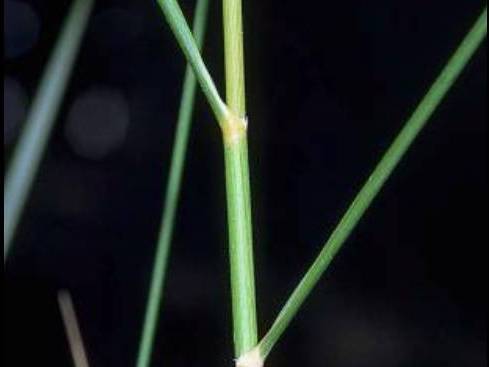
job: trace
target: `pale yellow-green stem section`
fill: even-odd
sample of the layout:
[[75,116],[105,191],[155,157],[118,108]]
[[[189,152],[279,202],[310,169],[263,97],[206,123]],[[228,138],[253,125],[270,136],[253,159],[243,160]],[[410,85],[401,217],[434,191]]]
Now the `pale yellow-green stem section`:
[[245,80],[243,42],[242,5],[241,0],[223,0],[224,47],[225,55],[226,83],[226,103],[231,112],[242,118],[245,117],[246,112],[245,93]]

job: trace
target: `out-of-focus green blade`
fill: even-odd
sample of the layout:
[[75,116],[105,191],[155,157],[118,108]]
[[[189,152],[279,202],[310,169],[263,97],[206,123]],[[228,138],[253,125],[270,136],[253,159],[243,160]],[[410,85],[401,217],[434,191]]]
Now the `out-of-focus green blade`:
[[4,261],[6,261],[17,226],[41,161],[46,146],[70,76],[87,22],[91,10],[93,6],[93,0],[75,0],[72,5],[54,49],[51,55],[45,70],[36,95],[30,109],[21,134],[6,174],[4,190]]

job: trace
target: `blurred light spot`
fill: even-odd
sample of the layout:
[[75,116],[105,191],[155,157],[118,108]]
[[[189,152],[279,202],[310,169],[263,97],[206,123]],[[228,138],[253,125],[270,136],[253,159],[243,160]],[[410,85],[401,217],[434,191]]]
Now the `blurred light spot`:
[[16,136],[20,126],[26,115],[27,103],[27,96],[21,85],[14,79],[8,77],[4,79],[4,145],[10,144]]
[[6,58],[15,58],[20,56],[32,49],[38,39],[40,28],[40,20],[38,16],[34,11],[30,5],[20,1],[13,1],[9,0],[4,2],[4,50]]
[[134,13],[120,8],[111,8],[96,15],[90,30],[96,36],[94,41],[101,45],[103,50],[111,49],[113,50],[128,47],[131,42],[135,41],[142,31],[142,21],[141,17]]
[[65,132],[66,136],[74,151],[81,156],[92,159],[98,159],[103,158],[112,152],[121,147],[125,139],[129,123],[129,111],[127,103],[124,97],[119,91],[108,88],[94,88],[77,98],[69,112]]

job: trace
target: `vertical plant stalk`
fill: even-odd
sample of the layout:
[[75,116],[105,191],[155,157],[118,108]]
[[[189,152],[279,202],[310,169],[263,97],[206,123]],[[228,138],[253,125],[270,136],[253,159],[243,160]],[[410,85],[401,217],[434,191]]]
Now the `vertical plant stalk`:
[[6,261],[12,240],[36,174],[51,132],[70,76],[73,68],[90,12],[93,6],[93,0],[75,0],[70,10],[54,49],[50,57],[18,142],[15,148],[9,168],[6,174],[4,192],[4,261]]
[[252,238],[251,213],[247,147],[244,88],[244,63],[243,58],[241,2],[237,0],[224,0],[225,51],[228,99],[229,107],[223,102],[203,61],[186,21],[176,0],[157,0],[178,43],[193,70],[222,130],[224,146],[227,188],[230,241],[230,253],[235,353],[240,356],[256,344],[257,338],[254,274]]
[[241,0],[223,0],[223,17],[224,39],[225,65],[226,89],[226,102],[229,109],[237,116],[244,118],[246,113],[245,92],[245,71],[244,64],[242,10],[242,4]]
[[65,291],[60,291],[58,294],[58,302],[70,349],[72,357],[75,367],[89,367],[89,364],[81,333],[72,299],[69,293]]
[[231,116],[222,124],[225,161],[227,204],[229,235],[229,247],[231,282],[233,318],[233,328],[235,355],[238,357],[252,349],[257,344],[257,324],[255,291],[251,205],[247,139],[247,127],[245,103],[245,85],[243,43],[242,8],[241,0],[223,0],[224,42],[226,77],[226,101]]
[[[154,263],[143,328],[136,367],[147,367],[150,363],[162,300],[162,296],[170,249],[179,197],[187,147],[193,112],[196,88],[196,79],[191,67],[187,66],[183,85],[183,89],[176,130],[168,181],[166,190],[164,206],[157,247]],[[197,46],[202,49],[207,20],[209,0],[198,0],[195,8],[193,31]]]
[[293,292],[270,329],[258,346],[249,355],[259,355],[265,359],[297,313],[305,300],[366,211],[380,190],[412,143],[443,99],[473,55],[487,34],[487,8],[486,8],[441,72],[438,77],[374,170],[356,197],[324,246],[319,255]]
[[252,348],[257,343],[257,330],[253,256],[251,218],[250,191],[248,164],[248,154],[245,128],[224,136],[225,173],[226,181],[230,265],[233,318],[233,330],[235,353],[238,357]]

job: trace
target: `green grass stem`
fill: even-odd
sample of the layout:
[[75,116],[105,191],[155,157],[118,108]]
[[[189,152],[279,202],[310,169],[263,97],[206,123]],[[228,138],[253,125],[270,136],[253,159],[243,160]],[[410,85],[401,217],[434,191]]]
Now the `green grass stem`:
[[235,355],[239,357],[250,350],[257,343],[257,325],[255,291],[251,212],[247,141],[245,131],[234,139],[231,144],[225,142],[224,147],[226,179],[229,237],[229,248],[232,302]]
[[247,125],[246,116],[242,13],[242,5],[241,0],[223,0],[224,48],[225,53],[226,85],[226,101],[232,117],[227,120],[223,126],[223,132],[225,163],[229,241],[230,268],[233,318],[233,330],[235,354],[238,357],[247,352],[257,344],[257,325],[254,270],[251,204],[247,140]]
[[318,281],[366,211],[402,157],[456,80],[475,52],[487,34],[487,7],[441,72],[439,76],[429,90],[374,170],[344,215],[314,262],[293,292],[270,329],[258,346],[261,356],[266,358],[304,302]]
[[244,63],[243,40],[242,9],[242,4],[241,0],[223,0],[223,14],[225,65],[226,89],[226,101],[227,105],[232,112],[239,117],[244,118],[246,113],[245,94],[245,80]]
[[217,121],[221,124],[228,117],[228,111],[226,106],[218,92],[214,82],[211,77],[199,51],[199,49],[187,23],[181,9],[176,0],[157,0],[172,31],[178,43],[188,62],[192,67],[198,81],[216,117]]
[[73,68],[83,35],[93,4],[93,0],[74,0],[53,51],[50,57],[26,120],[23,129],[13,153],[12,159],[6,174],[4,190],[4,261],[6,261],[17,226],[44,153],[70,76]]
[[235,352],[238,356],[252,348],[257,343],[256,309],[253,258],[251,213],[247,140],[246,132],[247,124],[245,113],[244,76],[241,0],[223,0],[224,11],[225,49],[227,106],[222,100],[204,63],[178,3],[174,0],[157,0],[183,52],[192,68],[201,87],[222,129],[224,146],[226,177],[226,187],[228,208],[229,244]]
[[[193,114],[196,88],[196,79],[191,67],[187,66],[183,85],[183,89],[177,124],[166,192],[163,212],[153,269],[145,316],[137,361],[137,367],[147,367],[150,363],[162,300],[162,295],[170,250],[183,173],[188,142],[188,138]],[[202,47],[206,27],[208,10],[209,0],[197,0],[194,18],[193,31],[196,43],[199,49]]]

